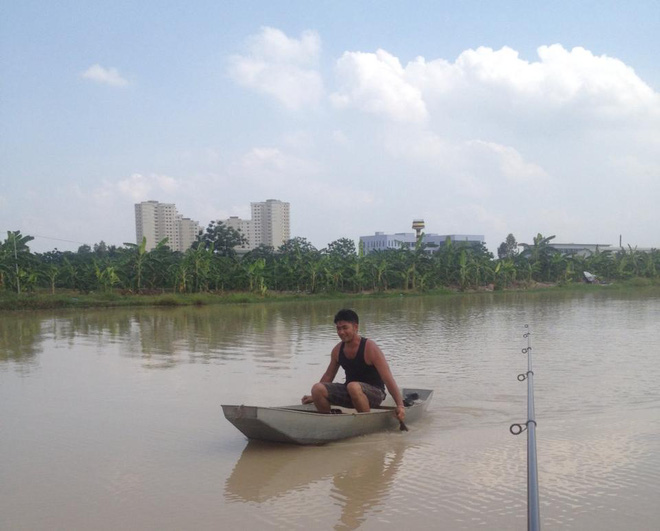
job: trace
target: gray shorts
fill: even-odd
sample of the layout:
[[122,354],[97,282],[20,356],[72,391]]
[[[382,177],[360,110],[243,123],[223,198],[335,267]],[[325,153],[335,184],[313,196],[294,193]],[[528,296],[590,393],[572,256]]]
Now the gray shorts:
[[[325,386],[328,392],[328,399],[331,405],[336,405],[348,408],[354,408],[352,401],[345,384],[339,383],[324,383]],[[379,406],[384,399],[386,395],[384,391],[378,387],[368,384],[360,382],[361,387],[368,399],[369,404],[371,408],[375,408]]]

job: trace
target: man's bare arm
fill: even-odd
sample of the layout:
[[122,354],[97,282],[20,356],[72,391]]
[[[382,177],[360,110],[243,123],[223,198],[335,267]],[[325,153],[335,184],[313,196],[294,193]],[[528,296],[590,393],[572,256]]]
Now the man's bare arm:
[[331,354],[331,359],[329,364],[325,372],[321,378],[319,382],[324,382],[331,383],[335,378],[340,367],[338,359],[338,347],[335,347]]
[[[340,366],[338,362],[338,354],[334,351],[338,348],[334,348],[331,354],[331,359],[329,364],[325,372],[319,381],[322,382],[331,383],[334,379],[338,371]],[[304,395],[300,401],[304,404],[312,403],[313,399],[311,395]]]
[[397,418],[402,422],[405,417],[405,410],[402,397],[398,386],[392,374],[384,355],[374,341],[368,341],[365,351],[365,361],[375,367],[393,399],[397,407]]

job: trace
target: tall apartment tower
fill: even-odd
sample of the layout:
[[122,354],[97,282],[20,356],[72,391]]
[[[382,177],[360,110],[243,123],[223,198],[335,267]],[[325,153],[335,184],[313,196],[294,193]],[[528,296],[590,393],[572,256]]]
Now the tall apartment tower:
[[165,238],[169,239],[166,244],[173,250],[182,252],[188,249],[195,240],[199,229],[199,223],[183,216],[178,213],[174,204],[160,203],[154,200],[135,204],[136,235],[138,245],[146,236],[146,250],[149,251],[155,248],[157,244]]
[[251,203],[251,211],[252,231],[254,236],[253,248],[262,244],[273,247],[276,249],[290,239],[290,216],[289,218],[290,207],[289,203],[273,199],[270,199],[264,202],[255,202]]
[[191,247],[194,242],[195,242],[200,231],[200,226],[198,222],[189,218],[185,218],[179,215],[178,223],[179,225],[179,236],[180,238],[178,251],[184,252]]
[[227,226],[239,232],[247,239],[247,243],[234,249],[238,252],[246,252],[257,247],[253,243],[255,240],[253,220],[245,220],[236,216],[232,216],[222,222]]

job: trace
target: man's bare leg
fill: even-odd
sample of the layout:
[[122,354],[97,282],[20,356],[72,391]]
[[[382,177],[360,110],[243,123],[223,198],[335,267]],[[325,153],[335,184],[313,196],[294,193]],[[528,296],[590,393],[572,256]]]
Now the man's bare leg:
[[359,382],[350,382],[347,386],[347,390],[350,397],[355,408],[359,412],[370,412],[370,407],[369,402],[367,396],[365,395]]
[[312,395],[313,401],[318,411],[322,413],[330,413],[331,405],[328,399],[328,392],[326,386],[321,383],[316,383],[312,388]]

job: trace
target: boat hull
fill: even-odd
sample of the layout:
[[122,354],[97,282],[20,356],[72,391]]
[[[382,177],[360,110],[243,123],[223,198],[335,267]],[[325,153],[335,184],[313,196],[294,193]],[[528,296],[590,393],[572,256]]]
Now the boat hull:
[[[250,439],[305,445],[323,444],[332,441],[379,432],[399,429],[400,424],[394,415],[393,406],[385,402],[381,408],[365,413],[360,413],[353,409],[341,408],[343,414],[319,414],[313,404],[278,407],[267,407],[236,405],[222,405],[225,417],[238,429]],[[406,424],[412,423],[419,419],[427,408],[433,396],[433,390],[422,389],[402,388],[403,397],[419,395],[410,406],[406,407]]]

